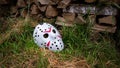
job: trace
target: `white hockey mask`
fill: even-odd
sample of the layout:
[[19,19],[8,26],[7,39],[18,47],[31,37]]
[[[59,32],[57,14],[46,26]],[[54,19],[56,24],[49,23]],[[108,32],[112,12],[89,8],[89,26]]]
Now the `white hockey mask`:
[[46,23],[41,23],[43,24],[38,24],[35,28],[33,34],[34,40],[36,44],[40,47],[45,48],[46,46],[49,50],[56,51],[61,51],[64,47],[64,45],[60,34],[56,28],[50,24]]

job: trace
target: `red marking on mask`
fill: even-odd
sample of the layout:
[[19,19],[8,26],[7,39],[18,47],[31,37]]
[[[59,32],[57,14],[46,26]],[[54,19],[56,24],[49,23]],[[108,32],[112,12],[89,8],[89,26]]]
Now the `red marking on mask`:
[[51,26],[48,31],[46,30],[43,32],[51,32]]
[[50,40],[47,44],[47,46],[48,48],[50,44]]

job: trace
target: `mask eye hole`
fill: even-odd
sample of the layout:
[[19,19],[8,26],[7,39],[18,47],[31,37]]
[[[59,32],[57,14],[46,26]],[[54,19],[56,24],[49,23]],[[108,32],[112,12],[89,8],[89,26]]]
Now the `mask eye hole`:
[[55,33],[57,32],[53,29],[52,32]]
[[47,33],[43,35],[44,38],[48,38],[49,35]]

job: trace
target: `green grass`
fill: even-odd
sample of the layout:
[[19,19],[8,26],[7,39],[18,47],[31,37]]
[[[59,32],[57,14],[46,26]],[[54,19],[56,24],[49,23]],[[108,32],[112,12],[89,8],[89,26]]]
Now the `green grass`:
[[[56,55],[59,54],[61,55],[58,58],[62,60],[63,61],[67,60],[71,60],[74,57],[79,58],[83,58],[88,61],[87,62],[90,66],[92,68],[118,68],[120,65],[119,61],[120,61],[119,57],[116,50],[115,49],[114,44],[112,44],[110,40],[107,40],[103,37],[101,37],[99,41],[95,42],[92,40],[90,40],[90,28],[86,27],[89,25],[77,25],[74,27],[62,27],[62,33],[63,41],[65,45],[65,47],[63,51],[55,53]],[[47,57],[44,57],[43,52],[40,51],[38,46],[34,43],[32,35],[33,33],[33,29],[35,29],[31,27],[27,24],[23,29],[25,31],[19,34],[15,33],[13,33],[10,37],[10,38],[6,40],[3,44],[0,45],[0,66],[1,68],[5,68],[14,67],[14,68],[18,67],[20,68],[25,67],[29,67],[34,68],[32,67],[39,68],[47,68],[47,67],[49,64]]]
[[20,67],[18,68],[29,67],[36,67],[34,68],[38,67],[43,68],[45,67],[46,68],[48,64],[47,58],[43,57],[43,56],[40,50],[36,45],[33,40],[32,36],[33,30],[33,28],[28,25],[27,25],[23,28],[21,28],[25,31],[21,33],[17,33],[13,32],[11,36],[2,44],[0,46],[0,67],[4,68],[15,67],[13,68]]
[[[62,54],[67,56],[68,54],[76,57],[84,56],[88,62],[91,66],[93,68],[112,68],[116,67],[114,66],[119,67],[120,64],[119,63],[120,60],[118,55],[113,44],[111,43],[114,43],[103,38],[100,39],[99,42],[93,42],[93,40],[90,40],[90,35],[88,34],[91,34],[87,32],[89,32],[86,26],[87,25],[78,25],[80,26],[76,26],[72,28],[63,28],[63,38],[64,42],[67,47],[62,53]],[[110,62],[110,65],[105,64],[108,62]]]

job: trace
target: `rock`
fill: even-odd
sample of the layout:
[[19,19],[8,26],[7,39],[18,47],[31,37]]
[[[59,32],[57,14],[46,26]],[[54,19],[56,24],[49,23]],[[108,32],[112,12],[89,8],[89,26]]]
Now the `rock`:
[[37,0],[39,1],[41,5],[54,5],[58,4],[61,0]]
[[56,22],[57,25],[65,26],[72,27],[74,24],[75,17],[75,13],[63,13],[62,15],[63,17],[58,16]]
[[37,0],[43,5],[48,5],[50,1],[51,0]]
[[64,0],[60,1],[60,2],[57,7],[58,8],[66,8],[69,4],[71,1],[72,0]]
[[58,13],[57,9],[50,5],[47,7],[45,14],[46,16],[47,17],[49,18],[54,17],[58,15]]
[[120,0],[112,0],[112,2],[114,2],[118,4],[120,4]]
[[96,24],[91,28],[94,30],[96,30],[100,32],[106,32],[115,33],[116,29],[116,26],[112,27],[113,26],[105,26],[97,24]]
[[78,15],[75,19],[75,23],[80,24],[85,24],[86,22],[83,17],[79,14]]
[[57,4],[62,0],[50,0],[56,4]]
[[98,21],[100,24],[106,24],[114,26],[116,25],[116,20],[114,16],[107,16],[105,17],[99,18]]
[[99,3],[104,3],[104,2],[108,3],[112,2],[113,4],[113,2],[117,4],[120,4],[120,0],[99,0]]
[[90,3],[92,3],[96,1],[97,0],[85,0],[85,2]]
[[11,6],[10,9],[10,13],[13,14],[14,14],[18,11],[16,6]]
[[31,14],[39,14],[40,12],[38,7],[34,4],[31,6]]
[[27,5],[24,0],[17,0],[17,7],[20,8],[26,7]]
[[0,5],[10,4],[9,3],[11,2],[8,0],[0,0]]
[[41,12],[45,12],[47,7],[46,4],[45,6],[41,6],[40,9]]
[[67,21],[62,17],[58,16],[56,21],[55,24],[62,26],[66,26],[71,27],[75,26],[73,24],[73,22],[69,22]]
[[73,22],[75,19],[75,13],[63,13],[62,15],[65,20],[71,22]]
[[[88,14],[102,15],[117,15],[118,10],[115,8],[111,6],[95,7],[97,6],[89,5],[84,5],[76,4],[72,4],[66,8],[63,9],[63,12],[70,12],[80,14],[78,13],[86,14],[90,13]],[[89,12],[88,13],[88,11],[89,11]]]

